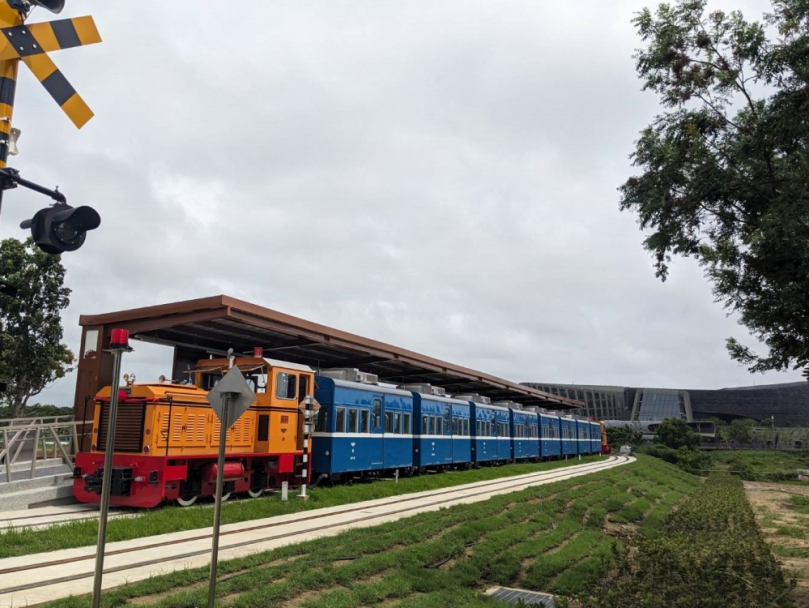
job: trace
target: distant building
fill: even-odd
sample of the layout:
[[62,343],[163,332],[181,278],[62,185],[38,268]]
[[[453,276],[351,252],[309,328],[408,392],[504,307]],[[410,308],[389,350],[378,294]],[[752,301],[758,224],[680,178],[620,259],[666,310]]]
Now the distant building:
[[632,406],[632,389],[610,386],[534,383],[527,381],[524,385],[552,394],[578,400],[585,403],[585,415],[601,420],[613,419],[620,420],[630,420],[629,416]]
[[657,421],[674,417],[688,421],[703,420],[714,417],[726,420],[737,418],[748,418],[757,420],[772,419],[776,426],[809,426],[809,382],[803,382],[708,390],[641,388],[526,382],[525,385],[554,394],[584,401],[587,415],[603,420]]

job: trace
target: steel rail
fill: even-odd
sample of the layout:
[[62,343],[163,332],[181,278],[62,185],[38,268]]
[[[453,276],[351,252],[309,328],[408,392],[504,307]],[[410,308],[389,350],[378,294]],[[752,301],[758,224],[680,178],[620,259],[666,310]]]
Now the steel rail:
[[[578,466],[574,469],[564,468],[557,471],[535,473],[516,479],[512,477],[497,481],[484,482],[487,488],[492,485],[501,485],[503,489],[530,484],[535,476],[546,475],[541,481],[552,481],[560,477],[568,476],[573,472],[587,474],[613,468],[629,462],[629,458],[625,456],[614,456],[615,460]],[[286,521],[281,524],[277,522],[222,532],[222,536],[254,531],[309,520],[322,519],[343,514],[412,501],[420,501],[426,498],[464,491],[461,485],[457,487],[439,490],[427,496],[406,495],[402,498],[370,506],[365,505],[328,513]],[[416,510],[440,505],[488,493],[488,489],[452,498],[417,504],[401,509],[361,517],[338,524],[341,526],[383,518]],[[222,547],[226,550],[303,535],[336,527],[333,523],[266,537],[256,538]],[[93,577],[93,571],[1,589],[0,594],[13,593]],[[14,568],[0,569],[0,575],[17,573],[28,570],[79,562],[93,559],[93,555],[89,555],[19,566]],[[209,539],[211,533],[181,539],[107,552],[107,556],[122,554]],[[124,571],[165,562],[165,557],[133,563],[104,570],[104,574]],[[170,560],[181,560],[209,553],[210,549],[205,549],[171,556]],[[470,489],[477,490],[485,485],[480,485]]]

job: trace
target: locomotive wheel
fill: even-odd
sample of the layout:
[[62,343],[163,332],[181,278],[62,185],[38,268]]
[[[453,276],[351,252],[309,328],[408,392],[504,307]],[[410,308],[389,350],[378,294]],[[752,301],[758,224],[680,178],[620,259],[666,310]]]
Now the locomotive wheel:
[[262,496],[264,492],[264,488],[261,488],[257,490],[249,489],[248,491],[248,495],[252,498],[258,498]]
[[[232,492],[222,493],[222,502],[223,502],[227,501],[230,497]],[[214,498],[215,501],[215,495],[213,498]]]
[[176,500],[179,505],[183,507],[189,507],[193,505],[199,497],[195,495],[188,498],[178,497]]

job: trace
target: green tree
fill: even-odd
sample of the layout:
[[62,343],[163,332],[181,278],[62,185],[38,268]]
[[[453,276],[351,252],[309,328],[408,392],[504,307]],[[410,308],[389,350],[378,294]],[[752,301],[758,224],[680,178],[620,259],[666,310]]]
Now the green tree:
[[655,438],[655,442],[676,450],[682,447],[690,448],[694,448],[700,444],[700,437],[691,431],[686,422],[680,419],[667,418],[662,421],[658,427]]
[[756,425],[755,421],[747,419],[735,419],[725,428],[725,435],[728,441],[736,443],[751,443],[753,440],[753,435],[752,428]]
[[805,366],[809,364],[809,188],[809,2],[805,0],[775,0],[763,23],[746,21],[740,12],[706,11],[706,0],[680,0],[675,4],[661,4],[654,13],[644,8],[633,21],[645,46],[636,52],[636,69],[646,89],[656,92],[667,111],[657,117],[641,134],[631,158],[643,172],[621,185],[621,209],[638,213],[640,228],[648,233],[643,245],[656,259],[657,275],[665,281],[672,254],[693,257],[702,265],[716,296],[770,351],[760,356],[730,337],[726,342],[731,357],[755,372]]
[[21,417],[30,398],[38,394],[47,386],[70,371],[75,356],[62,341],[63,334],[60,313],[69,303],[70,290],[63,286],[65,271],[59,256],[48,255],[35,246],[30,238],[24,243],[14,239],[0,241],[0,277],[19,288],[17,298],[0,295],[0,377],[7,379],[9,383],[7,391],[0,395],[0,405],[7,406],[12,417]]
[[634,427],[630,426],[624,426],[622,427],[607,427],[607,443],[613,448],[618,448],[623,445],[628,445],[637,446],[643,444],[643,435],[641,431]]

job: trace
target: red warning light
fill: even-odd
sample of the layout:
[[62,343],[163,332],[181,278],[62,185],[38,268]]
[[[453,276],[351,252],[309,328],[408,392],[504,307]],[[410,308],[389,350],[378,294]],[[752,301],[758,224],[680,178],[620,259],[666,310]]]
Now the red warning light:
[[254,347],[253,356],[257,358],[262,358],[263,356],[263,347]]
[[125,329],[113,329],[111,335],[110,344],[110,348],[115,349],[128,348],[129,336],[129,331]]

